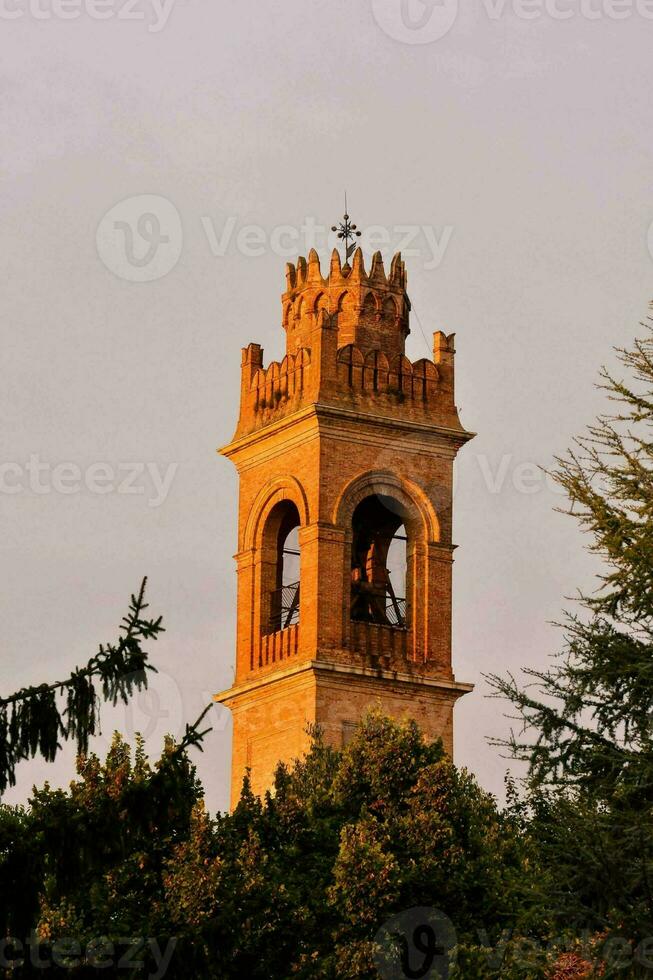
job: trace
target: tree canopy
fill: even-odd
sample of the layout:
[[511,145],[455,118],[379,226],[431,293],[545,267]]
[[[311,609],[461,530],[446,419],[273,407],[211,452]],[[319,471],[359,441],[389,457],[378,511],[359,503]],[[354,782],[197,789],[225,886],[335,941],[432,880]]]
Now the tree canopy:
[[[46,788],[35,792],[27,809],[0,809],[0,875],[15,882],[23,897],[21,909],[9,899],[2,910],[6,933],[24,937],[32,927],[48,950],[72,935],[86,953],[101,936],[113,943],[155,939],[160,950],[175,947],[166,976],[314,978],[379,977],[375,957],[402,955],[378,936],[384,924],[412,908],[434,909],[452,924],[462,959],[484,946],[501,947],[500,960],[506,956],[505,936],[518,927],[535,927],[539,913],[529,898],[532,857],[513,816],[500,813],[493,798],[481,790],[471,775],[455,768],[438,743],[428,745],[414,722],[396,723],[374,711],[362,723],[349,745],[339,752],[323,744],[317,733],[307,758],[277,770],[274,792],[261,799],[253,795],[247,781],[233,814],[207,815],[194,767],[170,741],[153,769],[138,741],[134,755],[118,734],[103,764],[94,755],[79,757],[76,779],[68,792]],[[498,977],[498,963],[491,970],[484,958],[484,971],[460,976]],[[152,956],[147,942],[142,956]]]

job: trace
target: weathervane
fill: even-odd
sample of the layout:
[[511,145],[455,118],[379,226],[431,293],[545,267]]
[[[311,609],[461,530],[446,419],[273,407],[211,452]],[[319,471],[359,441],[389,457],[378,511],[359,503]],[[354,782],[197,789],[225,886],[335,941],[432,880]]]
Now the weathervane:
[[349,216],[347,212],[347,198],[345,192],[345,212],[343,216],[343,220],[337,225],[332,226],[331,230],[338,233],[337,237],[344,241],[345,249],[345,262],[348,262],[349,257],[353,254],[356,249],[356,238],[361,236],[361,231],[357,230],[356,224],[350,222]]

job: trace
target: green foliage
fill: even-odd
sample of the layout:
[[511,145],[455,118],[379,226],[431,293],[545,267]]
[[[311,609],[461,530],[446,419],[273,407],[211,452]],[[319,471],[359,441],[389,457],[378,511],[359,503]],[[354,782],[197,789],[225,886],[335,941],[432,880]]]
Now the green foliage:
[[[177,945],[167,976],[221,978],[374,978],[378,930],[393,916],[418,905],[440,909],[453,921],[460,944],[500,944],[504,932],[532,926],[538,911],[532,907],[531,858],[514,817],[500,814],[492,797],[482,791],[469,774],[457,771],[438,744],[427,744],[414,723],[396,723],[375,712],[365,718],[349,745],[339,752],[325,745],[317,732],[308,756],[289,769],[279,765],[274,792],[259,800],[246,782],[235,812],[210,818],[203,808],[199,783],[184,751],[169,745],[153,770],[138,743],[135,756],[117,735],[103,764],[94,756],[79,758],[78,777],[67,793],[45,789],[35,793],[27,810],[7,813],[5,839],[32,856],[24,866],[38,871],[28,882],[39,935],[50,943],[71,935],[86,945],[95,937],[156,937],[162,945],[175,936]],[[0,873],[18,873],[5,848]]]
[[156,670],[148,661],[142,642],[148,640],[155,640],[162,631],[161,619],[144,619],[146,578],[137,595],[132,595],[128,614],[124,617],[118,642],[100,646],[97,654],[89,660],[85,668],[77,668],[66,680],[24,688],[9,697],[0,698],[0,794],[10,785],[15,785],[15,770],[18,763],[39,753],[48,761],[53,761],[61,747],[61,739],[76,739],[78,752],[86,753],[89,737],[97,733],[99,721],[99,706],[101,698],[114,704],[120,700],[126,703],[133,691],[147,686],[147,671]]
[[261,801],[253,796],[246,780],[239,805],[231,816],[221,816],[215,823],[216,850],[221,869],[215,899],[211,943],[215,976],[288,977],[377,977],[373,961],[376,932],[390,916],[419,904],[444,909],[462,935],[497,937],[507,924],[511,929],[528,916],[528,861],[513,818],[500,815],[493,799],[482,791],[468,774],[457,772],[438,744],[428,745],[414,722],[398,724],[375,711],[365,718],[348,746],[339,753],[321,743],[318,732],[309,755],[290,770],[279,766],[274,794]]
[[37,932],[43,941],[71,934],[84,943],[99,935],[126,936],[155,935],[168,922],[160,907],[163,877],[176,845],[188,839],[192,811],[202,792],[193,767],[183,755],[171,764],[176,747],[169,740],[154,771],[145,757],[139,737],[134,758],[128,745],[117,732],[103,765],[95,755],[78,759],[78,779],[72,783],[68,793],[47,787],[35,792],[30,802],[29,831],[39,842],[45,867]]
[[39,863],[39,855],[31,832],[30,811],[23,807],[12,807],[0,804],[0,920],[6,935],[26,936],[37,919],[39,887],[43,879]]
[[610,932],[632,939],[653,935],[653,332],[649,329],[631,350],[619,350],[621,362],[630,374],[630,381],[617,380],[604,370],[601,383],[614,407],[611,413],[600,417],[565,459],[558,460],[557,480],[570,497],[570,512],[590,536],[590,550],[602,558],[605,569],[596,593],[580,596],[580,612],[568,616],[565,625],[566,645],[549,671],[526,671],[530,684],[524,688],[512,677],[491,677],[496,693],[512,701],[524,725],[507,743],[514,756],[529,762],[531,778],[529,833],[541,851],[547,873],[542,883],[542,900],[561,924]]
[[173,847],[171,856],[166,859],[163,883],[172,924],[181,931],[200,930],[210,917],[222,869],[222,862],[215,852],[212,822],[204,807],[203,799],[198,799],[191,813],[189,837]]

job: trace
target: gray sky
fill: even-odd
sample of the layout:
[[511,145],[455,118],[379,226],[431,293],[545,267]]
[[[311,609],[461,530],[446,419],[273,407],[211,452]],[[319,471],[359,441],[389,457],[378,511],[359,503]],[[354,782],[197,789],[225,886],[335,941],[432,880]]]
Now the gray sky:
[[[527,464],[549,464],[604,404],[592,387],[601,363],[612,360],[611,346],[631,340],[651,298],[653,265],[647,242],[651,220],[651,50],[653,5],[642,0],[559,0],[424,4],[419,0],[216,2],[201,0],[138,1],[130,10],[124,0],[4,0],[0,3],[3,290],[2,474],[3,638],[0,691],[65,675],[114,634],[130,593],[147,573],[152,612],[163,612],[168,632],[151,652],[161,671],[151,697],[105,717],[104,752],[112,728],[146,731],[150,750],[157,754],[164,733],[195,717],[213,692],[231,684],[234,653],[236,481],[232,465],[214,452],[231,437],[237,416],[240,346],[257,340],[273,358],[283,350],[279,297],[290,252],[305,252],[313,225],[329,226],[341,216],[343,187],[358,226],[387,229],[386,257],[411,235],[405,257],[414,309],[427,337],[440,328],[457,333],[457,388],[463,423],[479,435],[460,455],[457,474],[454,657],[457,676],[479,685],[456,709],[456,761],[471,767],[485,787],[500,792],[506,763],[484,740],[507,729],[499,702],[484,699],[480,672],[543,664],[560,643],[549,621],[559,618],[564,596],[591,582],[592,566],[574,522],[552,510],[558,500]],[[217,708],[199,767],[211,809],[226,806],[230,732],[227,712]],[[24,763],[7,801],[25,800],[33,782],[67,783],[72,773],[72,751],[53,764]],[[415,359],[428,353],[415,317],[408,351]]]

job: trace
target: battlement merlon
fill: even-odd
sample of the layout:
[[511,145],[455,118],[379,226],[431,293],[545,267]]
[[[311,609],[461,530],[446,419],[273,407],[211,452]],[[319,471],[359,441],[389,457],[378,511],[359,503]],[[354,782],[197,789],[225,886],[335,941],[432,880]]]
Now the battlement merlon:
[[241,353],[241,389],[248,390],[257,371],[263,367],[263,349],[258,343],[251,343],[246,347],[242,348]]
[[436,331],[433,335],[433,361],[437,367],[440,380],[450,397],[452,403],[455,403],[455,332],[447,335],[442,331]]
[[332,250],[329,273],[326,279],[322,276],[319,255],[313,247],[309,254],[308,264],[304,257],[300,256],[295,264],[287,262],[286,269],[287,290],[284,297],[311,284],[320,284],[325,287],[330,280],[333,286],[344,285],[361,279],[368,285],[384,286],[406,290],[406,268],[399,252],[393,256],[389,277],[385,273],[381,251],[375,252],[372,258],[369,274],[365,270],[363,254],[360,248],[356,249],[351,267],[347,262],[343,265],[338,249]]

